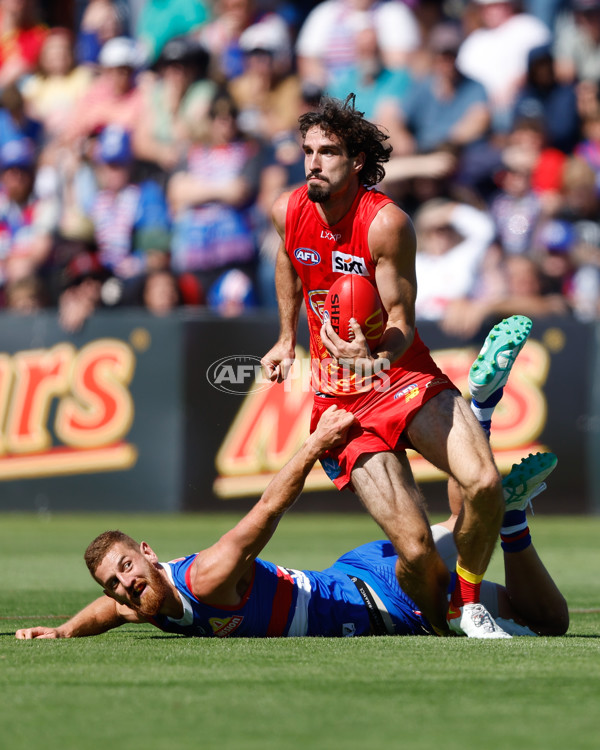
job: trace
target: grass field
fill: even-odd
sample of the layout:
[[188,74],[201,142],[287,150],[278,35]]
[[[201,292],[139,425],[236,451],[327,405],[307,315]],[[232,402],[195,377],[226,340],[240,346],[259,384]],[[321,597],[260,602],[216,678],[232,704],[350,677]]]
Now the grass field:
[[[104,529],[117,527],[148,541],[163,560],[189,553],[213,541],[232,524],[233,516],[0,516],[0,717],[0,748],[8,750],[139,750],[230,750],[346,750],[380,748],[467,750],[474,748],[567,750],[600,747],[600,518],[544,517],[540,513],[531,521],[534,543],[566,596],[572,613],[570,633],[560,639],[528,638],[488,642],[459,639],[411,638],[224,640],[184,639],[163,634],[150,626],[128,626],[93,639],[24,642],[13,639],[15,629],[36,624],[54,625],[79,609],[99,593],[81,558],[87,542]],[[323,568],[348,548],[380,536],[373,522],[364,515],[316,516],[293,513],[285,520],[263,556],[292,567]],[[496,554],[487,577],[502,580],[501,554]]]

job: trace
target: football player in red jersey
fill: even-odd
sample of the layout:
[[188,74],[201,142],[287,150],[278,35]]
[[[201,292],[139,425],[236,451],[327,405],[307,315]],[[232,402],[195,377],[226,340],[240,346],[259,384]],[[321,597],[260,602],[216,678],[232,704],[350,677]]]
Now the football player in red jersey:
[[[281,331],[277,342],[261,361],[267,377],[280,382],[287,376],[295,355],[296,332],[303,295],[307,310],[313,366],[314,407],[311,430],[325,409],[333,403],[355,414],[356,422],[351,426],[344,444],[327,452],[320,461],[337,488],[351,487],[399,552],[396,573],[401,587],[416,602],[440,636],[454,631],[476,637],[507,638],[500,626],[484,632],[473,623],[480,605],[480,588],[503,518],[502,483],[487,439],[465,399],[437,367],[415,329],[416,278],[415,273],[416,238],[411,220],[399,206],[373,187],[383,178],[390,151],[385,134],[355,109],[353,94],[344,103],[326,96],[316,110],[303,114],[299,119],[305,157],[306,185],[277,198],[271,215],[282,240],[276,261],[276,281]],[[355,338],[349,343],[337,336],[329,323],[321,320],[319,306],[312,303],[318,290],[325,290],[343,273],[359,273],[375,284],[389,318],[381,343],[371,352],[358,325],[354,326]],[[450,616],[447,597],[448,573],[435,547],[423,503],[405,452],[410,446],[448,475],[454,492],[460,494],[463,507],[453,534],[458,552],[456,584],[452,592]],[[493,381],[492,397],[499,397],[513,360],[527,337],[517,330],[514,336],[503,338],[504,367],[500,373],[496,345],[488,349],[489,371],[483,380]],[[383,365],[387,378],[382,389],[380,379],[361,377],[366,372],[380,371]]]

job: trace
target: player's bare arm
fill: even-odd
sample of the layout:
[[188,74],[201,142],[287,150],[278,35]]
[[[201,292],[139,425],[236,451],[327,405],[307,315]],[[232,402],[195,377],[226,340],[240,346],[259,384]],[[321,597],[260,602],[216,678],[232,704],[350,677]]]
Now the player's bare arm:
[[377,288],[388,317],[385,333],[375,350],[371,352],[359,325],[353,324],[355,338],[350,343],[338,336],[328,322],[321,328],[321,336],[324,344],[333,357],[356,368],[360,365],[364,371],[378,359],[391,363],[400,358],[413,342],[415,327],[415,302],[417,290],[415,268],[416,239],[412,223],[406,213],[394,204],[388,204],[378,213],[369,230],[369,246],[376,265],[375,273]]
[[275,279],[280,321],[280,331],[278,340],[262,359],[261,363],[267,378],[272,381],[282,382],[287,376],[295,358],[295,347],[298,321],[302,300],[302,286],[285,248],[285,220],[290,193],[285,193],[277,199],[272,210],[272,220],[281,240],[276,260]]
[[51,639],[81,637],[98,635],[128,622],[145,622],[136,612],[125,605],[119,603],[105,595],[92,602],[66,622],[56,628],[52,628],[40,626],[17,630],[14,637],[21,640],[42,639]]
[[251,580],[253,562],[273,535],[282,516],[294,503],[302,491],[307,475],[324,451],[342,442],[355,418],[352,414],[333,406],[324,413],[315,430],[307,439],[299,450],[270,483],[260,499],[242,520],[215,544],[200,553],[196,558],[191,569],[191,580],[193,593],[208,604],[234,606],[239,603]]

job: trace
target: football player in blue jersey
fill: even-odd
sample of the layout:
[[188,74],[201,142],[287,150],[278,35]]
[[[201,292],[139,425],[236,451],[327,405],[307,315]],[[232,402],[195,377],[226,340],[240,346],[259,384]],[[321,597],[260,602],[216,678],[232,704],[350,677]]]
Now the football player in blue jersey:
[[[294,504],[313,465],[324,451],[342,441],[355,417],[334,405],[325,412],[312,435],[272,481],[252,510],[208,549],[164,564],[146,542],[139,544],[120,531],[105,531],[90,544],[84,556],[90,572],[105,593],[59,627],[33,627],[16,631],[17,639],[82,637],[96,635],[129,622],[149,622],[168,632],[204,637],[246,637],[408,635],[434,634],[431,626],[399,586],[395,573],[397,554],[389,541],[371,542],[349,552],[324,571],[293,570],[262,560],[258,555],[270,539],[284,513]],[[494,627],[490,614],[507,635],[562,635],[567,631],[569,618],[566,602],[532,545],[525,512],[531,498],[545,488],[544,481],[557,464],[555,455],[537,453],[517,464],[503,481],[506,510],[501,536],[505,565],[505,586],[484,581],[481,587],[481,613],[473,612],[473,621],[483,630]],[[457,558],[451,532],[457,517],[431,528],[441,554],[451,571]]]

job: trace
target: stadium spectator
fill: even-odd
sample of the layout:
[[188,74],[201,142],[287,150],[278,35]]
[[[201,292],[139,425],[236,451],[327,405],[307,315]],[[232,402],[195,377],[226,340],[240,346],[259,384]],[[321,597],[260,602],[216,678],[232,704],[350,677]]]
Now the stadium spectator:
[[544,292],[544,281],[540,267],[534,259],[525,255],[503,255],[495,265],[496,277],[492,283],[488,282],[485,290],[478,296],[454,300],[448,306],[440,326],[445,333],[465,339],[472,339],[489,321],[518,313],[534,318],[541,318],[551,315],[567,315],[571,310],[565,297],[560,294]]
[[[279,566],[258,557],[275,531],[284,513],[293,505],[319,455],[339,443],[352,423],[352,415],[333,406],[324,413],[315,431],[270,484],[256,504],[238,524],[207,549],[163,564],[147,542],[138,543],[120,531],[106,531],[91,542],[84,555],[90,573],[105,593],[59,627],[38,626],[16,630],[17,640],[69,638],[97,635],[130,622],[149,622],[163,631],[197,637],[283,637],[302,636],[341,637],[377,635],[432,635],[433,629],[408,596],[399,588],[394,573],[397,556],[389,541],[373,541],[347,553],[325,571],[299,571]],[[505,512],[501,538],[505,567],[505,587],[485,581],[482,586],[487,607],[509,633],[520,636],[559,636],[568,631],[569,617],[567,603],[533,547],[525,510],[531,496],[546,487],[543,482],[557,463],[553,454],[536,454],[515,466],[504,481]],[[448,568],[453,567],[456,556],[451,534],[456,522],[456,515],[431,529]],[[479,628],[483,632],[490,630],[489,616],[480,604]]]
[[574,83],[561,84],[556,78],[551,45],[547,44],[530,50],[528,57],[527,79],[516,100],[513,117],[513,124],[525,118],[535,118],[544,122],[547,146],[556,148],[566,153],[570,153],[579,138],[580,126],[577,103],[577,93]]
[[573,276],[571,287],[571,301],[575,317],[580,321],[586,323],[600,320],[600,267],[597,251],[591,258],[579,259],[579,266]]
[[[168,236],[170,224],[165,195],[161,187],[150,179],[138,183],[133,182],[131,173],[133,161],[130,138],[127,132],[117,126],[109,126],[102,131],[98,140],[96,152],[96,173],[99,190],[90,211],[90,217],[93,221],[95,240],[98,246],[98,257],[102,265],[124,283],[124,299],[129,301],[148,265],[148,251],[165,252],[164,244],[157,248],[154,238],[142,246],[140,238],[152,230]],[[165,243],[161,236],[160,242]]]
[[575,233],[575,239],[571,254],[576,269],[571,286],[571,299],[575,314],[579,319],[587,321],[597,319],[600,311],[600,199],[598,191],[595,171],[585,160],[575,156],[568,160],[563,175],[561,211],[559,217],[571,223]]
[[535,234],[530,253],[538,265],[542,279],[542,290],[544,294],[562,295],[565,300],[569,300],[571,295],[571,287],[575,268],[573,251],[575,247],[577,237],[574,225],[568,221],[552,217],[542,222]]
[[556,24],[562,12],[569,8],[571,4],[571,0],[523,0],[523,6],[525,11],[530,14],[535,16],[544,22],[548,29],[553,33],[555,32]]
[[554,54],[558,79],[565,83],[592,82],[596,85],[600,84],[600,0],[571,0],[571,12],[563,15],[555,29]]
[[211,20],[201,26],[194,34],[210,52],[212,64],[212,74],[216,81],[222,85],[226,85],[227,81],[243,73],[243,51],[240,45],[240,39],[243,32],[255,25],[264,26],[270,36],[278,39],[278,46],[283,48],[290,45],[290,34],[288,26],[283,17],[277,12],[261,12],[257,0],[214,0]]
[[222,274],[211,286],[207,295],[207,305],[223,317],[238,317],[251,310],[256,309],[258,302],[254,285],[249,275],[234,267]]
[[45,26],[39,22],[39,10],[36,0],[0,0],[0,90],[8,85],[20,82],[23,77],[35,70],[47,30]]
[[88,90],[92,83],[93,75],[90,68],[75,64],[72,32],[64,28],[52,28],[48,32],[41,49],[36,72],[25,80],[21,88],[28,116],[42,124],[45,132],[46,141],[59,136],[70,121],[72,109]]
[[79,26],[76,41],[76,59],[79,64],[95,66],[98,62],[100,52],[104,45],[111,39],[122,36],[126,33],[125,22],[123,15],[123,7],[112,0],[90,0],[83,13]]
[[490,109],[486,92],[482,84],[462,74],[456,66],[456,56],[461,43],[462,34],[454,24],[444,24],[433,28],[429,40],[429,47],[432,53],[432,69],[430,75],[415,82],[402,102],[399,110],[400,124],[399,130],[392,142],[398,153],[430,152],[447,145],[462,149],[480,140],[487,134],[490,124]]
[[42,124],[38,121],[29,117],[25,109],[25,103],[19,88],[14,84],[9,84],[0,93],[0,146],[8,142],[24,138],[32,142],[37,150],[41,147],[44,137],[44,130]]
[[35,156],[32,144],[24,139],[6,142],[0,149],[0,274],[3,280],[11,282],[39,274],[50,256],[53,234],[58,224],[59,212],[57,202],[52,199],[39,199],[34,193],[35,165]]
[[504,155],[505,163],[504,168],[495,176],[500,190],[492,199],[490,209],[504,251],[508,254],[525,253],[530,247],[532,238],[542,213],[542,203],[532,187],[532,165],[525,160],[522,161],[511,153]]
[[[170,268],[171,250],[171,233],[168,218],[164,214],[164,201],[161,196],[158,203],[158,208],[148,224],[143,223],[135,232],[133,238],[133,245],[137,251],[143,253],[145,269],[149,272],[157,270],[165,270]],[[161,214],[163,218],[161,222],[160,218]]]
[[207,22],[209,18],[209,11],[214,3],[203,0],[145,0],[142,4],[135,28],[135,36],[140,42],[146,54],[147,61],[151,64],[155,63],[169,40],[195,32],[197,28]]
[[94,135],[68,146],[67,144],[52,144],[56,157],[53,162],[45,165],[44,170],[54,170],[50,180],[54,187],[54,192],[60,203],[59,237],[84,241],[93,240],[93,223],[90,218],[93,203],[96,197],[98,189],[95,167],[95,160],[98,136]]
[[417,238],[416,273],[418,290],[415,309],[417,320],[442,320],[449,304],[454,300],[470,296],[475,288],[483,259],[494,237],[495,231],[494,224],[488,214],[471,206],[444,199],[433,199],[422,206],[415,215],[414,221]]
[[596,182],[598,190],[600,191],[600,107],[597,107],[584,118],[582,125],[582,132],[583,138],[575,147],[573,151],[573,155],[583,160],[593,169],[596,176]]
[[356,60],[356,34],[368,24],[374,27],[385,67],[390,69],[410,67],[411,55],[418,50],[421,40],[419,26],[412,10],[400,0],[391,0],[382,3],[377,0],[326,0],[318,4],[308,15],[300,28],[296,43],[296,51],[299,73],[303,81],[312,83],[326,90],[336,78],[349,70]]
[[594,220],[598,218],[596,214],[598,206],[598,196],[596,175],[594,167],[580,155],[576,154],[567,159],[562,174],[561,188],[562,192],[562,212],[569,218],[573,220],[590,219]]
[[482,27],[470,33],[460,47],[456,64],[463,74],[481,83],[486,89],[492,108],[492,127],[495,133],[505,133],[510,126],[510,120],[517,95],[525,80],[527,69],[527,56],[530,50],[551,41],[551,33],[545,24],[536,17],[518,11],[516,0],[476,0],[480,13]]
[[210,127],[206,137],[192,144],[188,152],[186,169],[173,175],[168,185],[167,194],[173,218],[172,267],[176,273],[188,272],[195,275],[206,295],[211,286],[224,271],[236,267],[253,279],[256,256],[256,240],[253,229],[251,208],[257,196],[262,158],[258,142],[242,136],[237,125],[235,104],[226,93],[219,91],[212,101],[209,114]]
[[564,169],[567,161],[567,155],[562,151],[547,144],[546,124],[541,117],[524,117],[516,123],[508,135],[506,142],[506,146],[501,153],[502,161],[506,164],[530,170],[531,174],[531,188],[539,198],[545,214],[552,214],[558,209]]
[[142,303],[146,310],[159,317],[163,317],[168,315],[174,310],[182,304],[181,291],[179,287],[177,277],[168,269],[158,269],[152,271],[147,274],[144,280],[142,290]]
[[235,102],[239,113],[238,120],[241,130],[245,133],[268,142],[275,138],[280,138],[295,130],[301,95],[301,81],[292,68],[292,50],[289,38],[280,33],[277,26],[264,23],[257,23],[244,30],[239,39],[239,45],[243,55],[243,72],[229,81],[228,90]]
[[8,282],[4,290],[4,307],[7,312],[15,313],[21,315],[32,315],[48,306],[47,291],[44,282],[37,276],[27,276]]
[[86,94],[72,112],[71,123],[63,133],[63,141],[69,143],[98,132],[103,128],[111,124],[118,125],[131,132],[142,115],[143,109],[142,93],[136,84],[135,73],[140,64],[140,49],[134,41],[125,37],[115,37],[104,44],[99,54],[100,73]]
[[60,326],[68,333],[75,333],[81,330],[86,321],[102,306],[102,294],[103,286],[110,276],[98,259],[95,248],[81,247],[73,255],[61,274],[62,287],[58,299],[58,317]]
[[461,185],[457,178],[459,160],[455,150],[451,148],[444,148],[430,153],[391,157],[383,183],[384,191],[408,213],[412,215],[426,202],[435,198],[443,198],[472,203],[476,203],[476,197],[469,194],[469,190]]
[[348,69],[331,80],[327,87],[328,94],[336,98],[343,99],[351,92],[355,93],[358,108],[372,121],[381,123],[389,128],[397,116],[397,111],[406,97],[412,82],[412,77],[408,67],[398,67],[391,69],[386,67],[378,41],[377,32],[372,23],[365,18],[365,26],[356,31],[354,61]]
[[463,202],[474,202],[473,197],[469,196],[465,190],[455,191],[456,179],[457,157],[450,148],[430,153],[401,156],[392,156],[386,168],[386,175],[381,184],[382,190],[400,205],[408,214],[413,214],[428,201],[437,198],[456,200]]
[[[524,252],[530,247],[532,235],[541,217],[554,215],[560,210],[563,173],[567,159],[566,154],[558,149],[546,146],[546,125],[540,117],[526,117],[518,121],[507,136],[505,148],[495,150],[499,163],[491,168],[497,188],[488,198],[501,240],[507,252]],[[493,163],[494,145],[489,145]]]
[[208,54],[200,44],[190,38],[179,37],[170,40],[165,44],[155,66],[156,74],[143,86],[143,109],[140,117],[134,125],[132,142],[136,158],[146,163],[149,173],[162,183],[185,159],[188,147],[193,137],[203,133],[208,126],[208,110],[216,89],[215,83],[207,78]]

